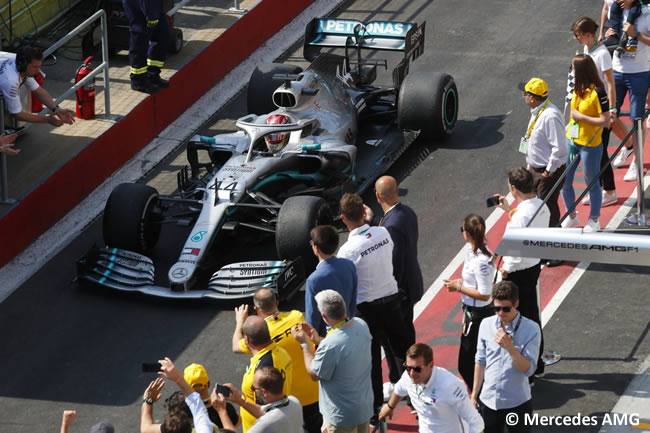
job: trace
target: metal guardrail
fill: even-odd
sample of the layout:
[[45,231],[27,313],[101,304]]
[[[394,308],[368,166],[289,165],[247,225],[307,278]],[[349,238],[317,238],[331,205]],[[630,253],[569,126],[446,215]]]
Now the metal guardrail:
[[[634,119],[634,125],[629,132],[609,158],[608,164],[602,166],[600,171],[583,191],[576,199],[574,203],[569,207],[558,223],[558,226],[574,211],[580,202],[589,192],[591,188],[599,179],[607,167],[615,158],[624,146],[634,134],[636,134],[635,153],[635,161],[637,172],[637,214],[632,214],[626,219],[626,223],[642,227],[646,227],[644,180],[643,169],[644,171],[643,154],[643,122],[650,114],[650,109],[644,113],[643,118],[638,118]],[[579,162],[579,158],[575,158],[567,167],[564,172],[556,182],[543,200],[543,202],[533,215],[526,227],[530,225],[541,209],[564,180],[569,169],[571,167]]]
[[[101,25],[102,63],[95,68],[88,76],[73,85],[54,101],[57,105],[87,83],[95,78],[98,74],[103,73],[105,104],[105,111],[107,116],[110,116],[110,95],[108,41],[108,31],[106,14],[104,10],[100,9],[70,32],[50,47],[43,52],[44,58],[55,52],[59,48],[70,40],[95,21],[100,18]],[[1,184],[0,193],[0,204],[11,204],[15,203],[15,199],[9,198],[8,193],[7,164],[7,155],[4,153],[0,153],[0,180]],[[5,134],[4,111],[4,100],[0,96],[0,135]],[[39,114],[43,114],[49,111],[47,108],[42,110]]]
[[[110,90],[109,75],[108,32],[107,17],[104,10],[100,9],[62,38],[43,52],[45,58],[53,53],[59,48],[70,40],[99,18],[101,22],[102,63],[95,68],[90,74],[83,79],[72,86],[54,101],[58,104],[69,96],[74,92],[92,80],[99,74],[103,72],[105,107],[106,116],[110,116]],[[41,114],[48,110],[44,109]]]

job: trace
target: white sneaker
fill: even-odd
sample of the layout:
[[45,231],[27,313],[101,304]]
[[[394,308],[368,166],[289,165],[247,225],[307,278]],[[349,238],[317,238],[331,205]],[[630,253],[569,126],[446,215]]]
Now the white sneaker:
[[631,156],[635,153],[634,152],[633,148],[628,149],[627,147],[623,146],[623,147],[612,163],[611,163],[614,168],[618,168],[624,165],[629,158]]
[[602,200],[601,207],[604,207],[612,205],[617,203],[618,199],[617,200],[617,195],[615,191],[611,194],[604,190],[602,192]]
[[[650,116],[646,118],[645,123],[647,129],[650,129]],[[646,109],[647,111],[647,108]]]
[[636,165],[634,159],[631,162],[627,171],[623,178],[623,180],[629,182],[636,181],[637,179],[637,172]]
[[562,229],[563,228],[570,228],[578,226],[580,224],[576,214],[576,216],[574,217],[568,216],[561,224]]
[[582,199],[581,203],[584,205],[590,205],[590,194],[588,194]]
[[583,231],[586,232],[593,232],[600,231],[601,227],[598,220],[595,221],[591,218],[589,218],[587,224],[584,226]]

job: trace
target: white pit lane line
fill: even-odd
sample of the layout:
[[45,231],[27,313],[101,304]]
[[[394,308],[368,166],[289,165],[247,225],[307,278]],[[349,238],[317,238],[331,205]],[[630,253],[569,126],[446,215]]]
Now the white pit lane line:
[[327,16],[341,4],[344,0],[315,0],[311,5],[262,45],[244,61],[231,71],[200,99],[191,106],[152,141],[119,170],[106,180],[70,212],[13,259],[0,269],[0,303],[4,300],[74,239],[100,214],[110,193],[118,184],[126,182],[136,182],[183,142],[190,137],[217,111],[238,93],[248,82],[248,78],[259,63],[272,63],[303,36],[306,26],[313,17]]

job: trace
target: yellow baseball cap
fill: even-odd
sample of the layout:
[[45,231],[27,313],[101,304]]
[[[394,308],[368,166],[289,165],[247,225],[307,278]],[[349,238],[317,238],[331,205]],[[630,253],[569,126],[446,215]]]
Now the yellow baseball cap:
[[193,389],[198,390],[202,389],[208,386],[209,382],[209,378],[204,366],[200,365],[201,364],[192,363],[184,369],[184,379]]
[[540,97],[544,97],[548,96],[548,85],[543,79],[539,78],[531,78],[528,82],[524,83],[523,82],[518,85],[519,89]]

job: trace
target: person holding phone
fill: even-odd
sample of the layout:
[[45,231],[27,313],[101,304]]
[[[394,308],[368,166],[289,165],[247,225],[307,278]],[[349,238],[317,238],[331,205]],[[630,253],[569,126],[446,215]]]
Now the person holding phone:
[[[208,411],[208,415],[212,423],[218,428],[224,428],[223,423],[215,407],[212,406],[210,398],[210,387],[211,383],[204,365],[193,363],[184,368],[184,377],[187,383],[191,386],[193,390],[199,393]],[[239,426],[240,419],[234,406],[230,403],[226,403],[225,406],[228,418],[235,427]],[[221,392],[225,395],[228,391],[227,388]],[[216,387],[218,391],[222,385],[217,384]]]
[[458,370],[468,387],[472,387],[474,380],[474,361],[479,327],[482,320],[494,314],[491,305],[492,284],[495,272],[495,265],[491,262],[492,254],[487,246],[485,221],[480,215],[471,214],[466,216],[460,230],[469,246],[466,251],[462,272],[462,278],[444,281],[445,286],[449,292],[457,292],[461,294],[463,314],[463,321],[461,339],[458,361]]
[[[566,134],[568,140],[569,152],[567,165],[576,157],[583,165],[585,182],[588,186],[595,178],[596,182],[589,191],[590,199],[590,216],[584,227],[584,231],[599,231],[601,227],[599,221],[602,197],[598,176],[603,148],[601,134],[602,128],[610,123],[608,98],[594,62],[590,56],[585,54],[579,54],[574,57],[572,64],[575,77],[575,86],[571,106],[571,115]],[[567,209],[575,203],[575,194],[573,183],[577,164],[573,164],[567,171],[565,181],[562,190],[562,195]],[[562,223],[563,228],[575,227],[580,224],[575,210]]]
[[479,409],[484,421],[486,433],[502,433],[508,421],[508,432],[531,432],[531,425],[525,422],[526,415],[532,415],[532,395],[528,378],[535,372],[541,336],[539,326],[518,312],[519,299],[517,286],[511,281],[501,281],[494,286],[493,293],[495,315],[482,321],[479,331],[475,362],[474,382],[471,394],[471,400]]
[[[510,220],[507,224],[506,229],[530,227],[535,228],[543,228],[548,227],[550,212],[547,206],[534,194],[532,174],[524,168],[515,168],[508,171],[508,181],[509,191],[518,203],[517,207],[512,209],[504,196],[496,195],[499,202],[499,207],[509,215]],[[540,311],[538,300],[538,290],[537,285],[541,269],[541,261],[537,258],[503,256],[503,264],[500,271],[503,280],[513,281],[519,288],[519,310],[523,316],[535,321],[541,328]],[[540,348],[540,356],[535,374],[539,376],[544,374],[545,364],[542,359],[544,342],[542,333]]]

